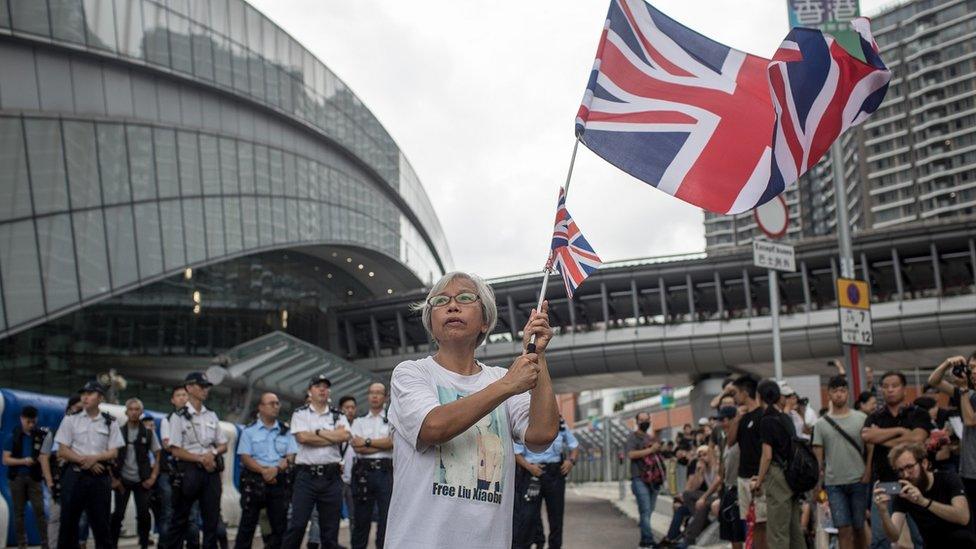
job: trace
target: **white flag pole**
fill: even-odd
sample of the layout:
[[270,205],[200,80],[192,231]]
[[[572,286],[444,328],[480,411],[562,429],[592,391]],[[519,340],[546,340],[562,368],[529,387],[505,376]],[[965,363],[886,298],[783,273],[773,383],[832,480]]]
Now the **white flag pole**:
[[[564,199],[568,197],[568,192],[575,163],[578,147],[580,140],[578,136],[575,141],[567,174],[563,189]],[[544,276],[537,304],[536,310],[540,311],[545,298],[550,275],[553,271],[548,260],[544,272]],[[533,333],[526,347],[527,353],[533,353],[536,351],[535,344],[536,337]]]

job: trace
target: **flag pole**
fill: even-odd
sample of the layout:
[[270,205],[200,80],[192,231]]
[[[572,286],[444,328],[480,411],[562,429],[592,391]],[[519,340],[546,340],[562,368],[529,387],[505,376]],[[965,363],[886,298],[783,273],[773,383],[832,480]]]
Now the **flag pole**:
[[[567,174],[563,189],[564,198],[568,198],[568,192],[580,140],[578,135],[575,141]],[[536,310],[541,311],[542,304],[545,299],[549,278],[552,272],[551,263],[551,252],[550,259],[544,268],[544,276],[537,304]],[[533,353],[536,351],[535,340],[535,334],[533,334],[530,339],[526,347],[527,353]]]

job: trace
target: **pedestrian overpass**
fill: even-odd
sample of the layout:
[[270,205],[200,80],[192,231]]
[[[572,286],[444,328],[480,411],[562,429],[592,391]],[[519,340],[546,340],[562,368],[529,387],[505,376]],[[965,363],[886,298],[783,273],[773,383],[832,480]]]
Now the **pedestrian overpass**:
[[[551,321],[557,334],[548,351],[550,369],[559,391],[664,383],[679,384],[732,371],[750,371],[765,375],[772,374],[772,343],[767,270],[753,267],[751,247],[739,247],[718,252],[647,258],[606,264],[582,286],[573,300],[568,300],[557,276],[549,291]],[[963,221],[935,222],[857,234],[853,245],[857,275],[871,284],[874,346],[863,350],[864,363],[878,369],[932,367],[949,353],[971,353],[976,347],[976,219]],[[830,374],[823,361],[842,356],[834,281],[839,274],[836,238],[826,237],[807,240],[797,245],[797,273],[779,273],[781,335],[785,374]],[[411,293],[336,310],[344,354],[355,364],[380,376],[387,376],[399,362],[429,354],[432,348],[417,314],[409,311],[409,305],[424,299],[425,293]],[[527,274],[490,280],[499,307],[499,324],[477,354],[486,363],[506,366],[519,351],[520,330],[536,302],[542,274]]]

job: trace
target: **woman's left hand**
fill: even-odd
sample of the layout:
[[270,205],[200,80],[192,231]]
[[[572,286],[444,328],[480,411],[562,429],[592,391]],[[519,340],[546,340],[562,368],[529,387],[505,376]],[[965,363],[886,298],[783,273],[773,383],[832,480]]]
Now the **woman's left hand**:
[[548,311],[548,301],[543,301],[541,312],[533,309],[523,331],[523,349],[526,349],[532,335],[536,335],[535,345],[537,354],[542,354],[553,335],[552,329],[549,324]]

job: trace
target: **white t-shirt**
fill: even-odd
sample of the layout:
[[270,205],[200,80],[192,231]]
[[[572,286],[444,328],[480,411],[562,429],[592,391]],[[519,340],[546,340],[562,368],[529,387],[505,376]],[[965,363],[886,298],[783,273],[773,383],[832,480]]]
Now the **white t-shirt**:
[[386,545],[390,547],[416,549],[454,548],[460,545],[473,549],[511,548],[515,465],[513,441],[521,442],[528,423],[530,396],[528,392],[510,398],[466,431],[445,444],[429,447],[419,443],[418,438],[423,421],[431,410],[477,392],[504,376],[507,369],[478,364],[483,368],[477,375],[462,376],[443,368],[431,357],[415,361],[405,361],[397,366],[392,374],[389,419],[394,438],[393,462],[395,474],[386,534]]

